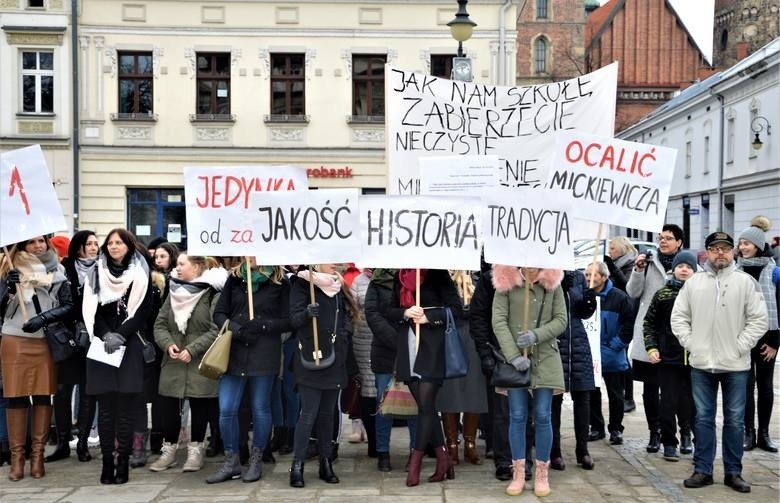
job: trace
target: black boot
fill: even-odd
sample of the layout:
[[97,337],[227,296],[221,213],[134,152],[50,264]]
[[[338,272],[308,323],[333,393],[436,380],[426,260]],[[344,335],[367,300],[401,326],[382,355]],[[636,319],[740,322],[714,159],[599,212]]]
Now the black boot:
[[745,428],[744,432],[743,447],[744,451],[748,451],[752,450],[756,447],[757,443],[756,434],[755,430],[752,428]]
[[117,458],[115,484],[124,484],[128,482],[129,478],[129,456],[120,454]]
[[[0,466],[2,466],[6,463],[10,465],[10,446],[8,441],[2,441],[0,444]],[[0,419],[5,420],[4,417]]]
[[248,463],[250,453],[248,445],[245,443],[241,443],[239,447],[239,460],[241,465],[244,466]]
[[273,427],[272,439],[269,445],[271,452],[277,452],[284,441],[284,437],[286,436],[286,432],[287,428],[283,426]]
[[45,457],[45,463],[53,462],[68,458],[70,455],[69,439],[70,433],[69,431],[64,434],[58,434],[58,441],[56,449],[53,453]]
[[101,484],[116,484],[114,461],[113,454],[108,454],[104,453],[103,458],[103,462],[101,475],[100,480]]
[[680,454],[691,454],[693,451],[693,447],[691,435],[690,433],[682,433],[680,443]]
[[215,457],[221,454],[224,454],[224,447],[221,438],[217,433],[213,433],[209,438],[209,442],[205,454],[208,458]]
[[293,442],[294,438],[295,428],[287,428],[286,435],[279,447],[278,453],[281,455],[289,454],[293,452]]
[[330,461],[334,461],[338,459],[339,443],[334,441],[333,443],[332,441],[332,452],[330,457]]
[[774,445],[770,437],[769,433],[768,428],[760,428],[757,439],[757,446],[761,449],[769,452],[776,453],[778,452],[778,448]]
[[305,487],[304,476],[304,462],[301,460],[296,460],[294,459],[291,465],[290,472],[290,486],[296,488],[301,488]]
[[339,478],[335,474],[333,471],[331,459],[325,457],[321,457],[320,460],[319,474],[319,478],[327,483],[331,484],[335,484],[340,482]]
[[276,463],[276,460],[273,454],[269,443],[266,447],[262,453],[262,461],[266,463]]
[[657,453],[660,449],[660,432],[656,431],[651,431],[648,444],[646,447],[646,451],[649,453]]

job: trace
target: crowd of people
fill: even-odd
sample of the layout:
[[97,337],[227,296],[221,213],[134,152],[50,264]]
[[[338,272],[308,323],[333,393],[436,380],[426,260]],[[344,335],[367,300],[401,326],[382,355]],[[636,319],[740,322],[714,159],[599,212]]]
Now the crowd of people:
[[[741,493],[751,489],[742,476],[742,452],[755,448],[777,452],[768,430],[773,404],[773,371],[780,335],[778,320],[780,273],[765,238],[769,220],[759,216],[734,240],[728,233],[716,232],[706,237],[704,262],[683,247],[683,231],[675,224],[663,225],[656,253],[639,253],[626,238],[612,238],[607,254],[582,272],[483,264],[482,271],[360,269],[334,264],[283,267],[259,264],[254,260],[193,256],[160,238],[145,246],[125,228],[110,231],[101,244],[94,232],[79,230],[71,238],[41,236],[13,245],[0,261],[0,388],[0,464],[10,463],[9,481],[23,480],[28,457],[30,477],[42,478],[49,464],[70,457],[73,446],[79,462],[91,462],[89,434],[96,422],[102,465],[100,483],[126,484],[134,467],[159,472],[175,468],[186,439],[185,473],[202,470],[205,457],[225,456],[206,482],[212,484],[240,478],[246,483],[262,479],[264,463],[276,462],[275,455],[292,455],[288,484],[304,488],[304,462],[318,457],[318,478],[331,485],[340,481],[334,469],[340,439],[342,406],[354,422],[350,442],[368,441],[367,455],[382,473],[392,471],[389,445],[394,419],[377,412],[390,383],[404,382],[415,401],[418,414],[404,418],[410,437],[405,466],[407,487],[418,486],[426,454],[436,460],[430,483],[454,478],[457,464],[493,460],[496,478],[508,482],[507,495],[520,495],[531,478],[535,496],[550,495],[549,471],[566,469],[560,434],[563,396],[568,393],[572,401],[576,464],[587,471],[596,468],[587,443],[607,438],[611,445],[623,444],[623,415],[634,409],[632,380],[643,381],[643,401],[649,435],[647,450],[673,462],[692,452],[695,471],[683,484],[691,489],[713,484],[718,386],[723,394],[723,483]],[[202,375],[197,367],[223,330],[233,333],[226,372],[217,380]],[[451,377],[445,355],[445,331],[449,335],[453,319],[470,369],[465,376]],[[56,364],[50,338],[64,331],[76,348]],[[600,331],[600,354],[594,359],[584,322],[594,316]],[[527,386],[494,385],[499,368],[526,377]],[[598,359],[607,396],[608,421],[603,420],[601,387],[595,376],[593,361]],[[104,362],[117,351],[123,354],[117,367]],[[46,458],[43,449],[52,436],[56,447]],[[485,440],[484,455],[477,448],[478,432]],[[95,348],[105,357],[87,356]]]

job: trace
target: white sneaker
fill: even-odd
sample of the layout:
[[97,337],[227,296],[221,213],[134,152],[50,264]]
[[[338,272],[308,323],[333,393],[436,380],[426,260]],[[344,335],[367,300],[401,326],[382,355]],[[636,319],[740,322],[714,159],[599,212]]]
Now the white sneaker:
[[159,458],[149,466],[149,470],[156,472],[164,471],[175,466],[176,464],[176,455],[178,447],[178,444],[171,444],[168,442],[164,442],[161,451],[162,452]]
[[184,472],[193,472],[198,471],[204,467],[204,447],[203,443],[195,442],[189,442],[187,449],[187,458],[182,470]]
[[76,449],[78,442],[78,437],[74,437],[69,443],[69,447],[72,449]]
[[92,428],[89,435],[88,440],[88,447],[98,447],[100,444],[100,439],[96,428]]

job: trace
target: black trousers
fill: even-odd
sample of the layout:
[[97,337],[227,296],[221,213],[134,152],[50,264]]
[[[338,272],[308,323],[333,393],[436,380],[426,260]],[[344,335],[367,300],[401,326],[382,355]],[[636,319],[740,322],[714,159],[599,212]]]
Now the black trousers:
[[376,397],[365,397],[361,396],[360,400],[361,406],[361,418],[366,432],[368,443],[368,454],[372,457],[376,455],[376,432],[375,419],[376,405],[377,401]]
[[763,357],[760,353],[761,342],[751,351],[751,366],[748,379],[746,400],[744,421],[746,429],[750,429],[755,428],[755,419],[756,402],[753,389],[757,387],[758,430],[768,429],[773,407],[773,376],[775,364],[775,358],[768,362],[764,361]]
[[664,446],[678,446],[677,434],[677,425],[676,418],[679,418],[680,433],[690,433],[690,427],[694,409],[691,385],[690,367],[679,365],[662,365],[659,369],[658,378],[661,392],[660,405],[661,440]]
[[497,467],[502,466],[507,467],[512,465],[512,459],[508,436],[509,424],[509,408],[507,396],[495,393],[494,388],[489,386],[488,389],[488,397],[491,404],[492,414],[492,436],[494,455],[494,465]]
[[[602,375],[607,391],[609,406],[609,422],[607,428],[609,432],[617,431],[622,432],[624,428],[622,424],[624,413],[624,372],[603,372]],[[590,392],[590,420],[591,430],[601,432],[605,432],[603,415],[601,409],[602,396],[600,388]]]
[[[575,436],[575,454],[578,461],[585,455],[589,454],[587,445],[589,430],[590,404],[590,391],[571,391],[570,395],[573,402],[573,416]],[[564,394],[553,395],[552,408],[553,441],[550,458],[562,457],[560,437],[561,417],[561,413]]]
[[310,434],[316,423],[318,435],[318,440],[320,456],[324,458],[330,458],[332,453],[332,436],[334,420],[334,412],[339,396],[339,389],[321,390],[298,384],[298,390],[301,402],[301,411],[296,426],[294,438],[294,460],[305,461]]
[[[207,425],[210,421],[217,422],[219,415],[219,406],[217,398],[188,398],[190,406],[190,418],[191,424],[190,439],[194,442],[204,442]],[[159,396],[159,403],[163,412],[163,429],[165,441],[173,444],[177,444],[180,431],[182,411],[184,400],[174,397]]]
[[128,457],[132,451],[133,417],[142,401],[140,392],[130,394],[117,392],[97,395],[98,409],[98,428],[101,451],[105,460],[113,455],[116,441],[118,455]]

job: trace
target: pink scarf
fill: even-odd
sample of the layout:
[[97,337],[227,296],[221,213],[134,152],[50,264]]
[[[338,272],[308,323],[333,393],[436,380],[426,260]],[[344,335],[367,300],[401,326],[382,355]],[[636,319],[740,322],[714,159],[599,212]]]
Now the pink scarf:
[[[340,276],[337,274],[327,274],[314,271],[312,276],[314,285],[329,297],[333,297],[338,294],[341,289],[342,282]],[[307,281],[310,281],[310,270],[303,270],[298,272],[297,276]]]
[[[407,308],[416,305],[415,297],[416,291],[416,269],[400,269],[398,275],[401,286],[400,293],[400,307]],[[420,269],[420,283],[423,283],[426,275],[427,269]]]

